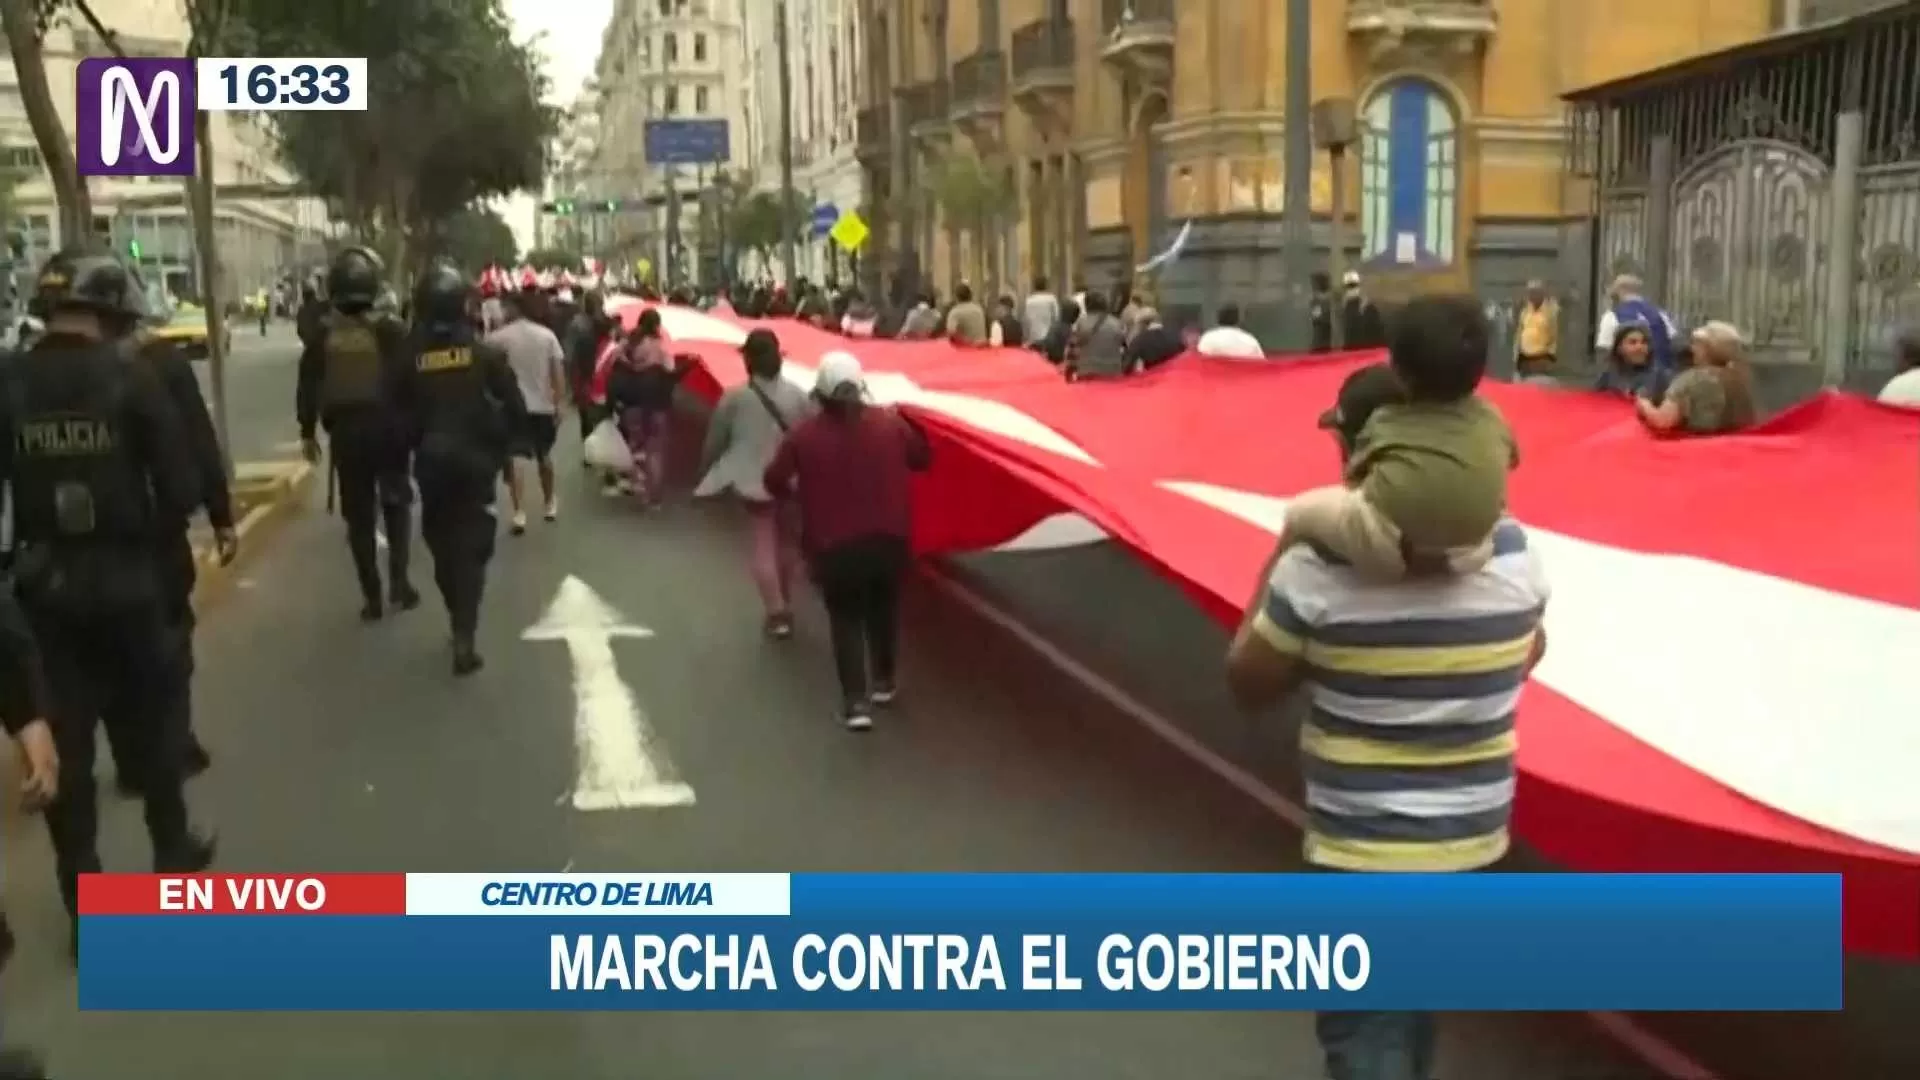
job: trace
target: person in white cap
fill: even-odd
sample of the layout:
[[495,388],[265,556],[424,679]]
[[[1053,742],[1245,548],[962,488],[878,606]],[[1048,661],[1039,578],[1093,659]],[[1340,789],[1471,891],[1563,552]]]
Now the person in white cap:
[[1361,350],[1381,348],[1386,345],[1384,320],[1379,308],[1366,293],[1359,272],[1349,270],[1342,277],[1342,338],[1341,347],[1345,350]]
[[871,404],[859,360],[847,352],[833,351],[820,358],[813,392],[821,410],[792,426],[765,471],[763,484],[771,497],[795,496],[800,511],[801,545],[828,614],[834,660],[842,695],[842,717],[849,730],[862,731],[872,727],[872,707],[894,701],[900,585],[910,559],[911,473],[926,469],[931,456],[924,432],[900,411]]

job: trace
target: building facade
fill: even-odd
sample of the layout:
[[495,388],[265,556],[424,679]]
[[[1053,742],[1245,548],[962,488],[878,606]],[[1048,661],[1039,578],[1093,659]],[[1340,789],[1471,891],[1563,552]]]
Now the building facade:
[[[1590,243],[1573,246],[1587,253],[1595,282],[1626,271],[1639,275],[1679,322],[1728,319],[1746,331],[1752,368],[1766,404],[1777,407],[1827,385],[1874,392],[1898,369],[1897,341],[1920,322],[1920,65],[1920,3],[1870,6],[1851,18],[1810,22],[1809,28],[1590,87],[1572,95],[1576,150],[1572,163],[1591,213]],[[1591,326],[1592,308],[1574,316]]]
[[[216,235],[226,301],[274,284],[282,272],[323,258],[330,224],[325,205],[318,199],[284,197],[251,199],[222,197],[216,201]],[[90,181],[95,233],[122,251],[138,250],[147,273],[164,281],[175,295],[198,297],[191,228],[182,184],[163,178],[98,178]],[[73,238],[62,237],[52,191],[41,155],[26,121],[18,79],[10,60],[0,60],[0,153],[15,182],[10,198],[15,227],[27,244],[23,258],[37,262]],[[202,113],[202,122],[213,122],[215,185],[289,185],[295,178],[278,160],[271,134],[257,113]],[[182,56],[188,31],[178,0],[94,0],[93,9],[131,55]],[[82,57],[110,55],[110,50],[84,27],[60,26],[48,32],[46,66],[50,88],[70,138],[74,130],[77,64]]]
[[[745,36],[747,9],[762,0],[617,0],[596,64],[597,106],[596,146],[575,195],[583,213],[605,217],[603,255],[645,263],[649,269],[676,265],[684,278],[695,274],[700,252],[716,250],[720,223],[701,193],[712,188],[720,174],[747,175],[753,170],[754,99]],[[648,120],[724,120],[729,132],[727,159],[714,165],[667,166],[648,161],[644,136]],[[604,228],[583,220],[580,228]]]
[[[1102,289],[1117,283],[1191,221],[1189,246],[1151,282],[1163,310],[1190,316],[1221,300],[1238,300],[1258,321],[1272,316],[1286,287],[1280,246],[1286,86],[1286,4],[1215,0],[866,0],[869,79],[856,137],[870,186],[888,212],[882,236],[890,269],[917,268],[943,289],[962,276],[1003,288],[1021,285],[1037,273]],[[1564,279],[1562,225],[1572,211],[1565,176],[1567,121],[1563,92],[1767,34],[1783,19],[1778,0],[1501,0],[1343,0],[1313,4],[1311,96],[1348,106],[1356,122],[1339,156],[1317,151],[1309,192],[1320,265],[1336,242],[1382,296],[1432,286],[1511,295],[1529,278]]]
[[[758,0],[747,8],[747,35],[755,105],[750,136],[757,165],[753,178],[756,190],[778,192],[782,185],[781,156],[782,149],[779,16],[784,10],[788,22],[790,131],[793,145],[794,183],[802,211],[828,206],[838,212],[865,212],[866,192],[855,152],[856,116],[862,96],[862,61],[865,49],[859,0],[792,0],[783,6],[771,0]],[[798,273],[817,281],[848,275],[852,262],[826,238],[810,232],[797,248]],[[776,258],[770,266],[744,268],[782,278],[788,275]]]
[[[541,211],[535,215],[533,247],[588,251],[602,250],[607,244],[592,231],[595,224],[609,230],[612,223],[603,217],[586,217],[577,212],[581,208],[570,205],[579,195],[598,184],[589,182],[598,152],[599,106],[597,85],[590,81],[564,110],[549,152],[549,168],[541,193]],[[564,205],[575,213],[547,212],[545,208]]]

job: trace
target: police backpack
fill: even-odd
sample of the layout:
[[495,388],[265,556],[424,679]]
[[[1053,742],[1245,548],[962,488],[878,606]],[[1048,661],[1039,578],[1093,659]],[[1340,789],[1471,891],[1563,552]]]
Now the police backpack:
[[321,403],[323,408],[373,404],[382,399],[384,352],[377,321],[336,312],[329,315],[324,323],[323,368]]

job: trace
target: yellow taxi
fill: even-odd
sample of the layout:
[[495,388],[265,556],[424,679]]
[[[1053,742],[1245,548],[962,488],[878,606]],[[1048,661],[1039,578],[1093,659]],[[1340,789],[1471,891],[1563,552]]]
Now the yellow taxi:
[[[209,328],[205,310],[197,305],[181,303],[163,320],[150,327],[147,332],[149,337],[173,343],[181,349],[190,360],[203,360],[209,356]],[[225,336],[226,351],[231,351],[231,330]]]

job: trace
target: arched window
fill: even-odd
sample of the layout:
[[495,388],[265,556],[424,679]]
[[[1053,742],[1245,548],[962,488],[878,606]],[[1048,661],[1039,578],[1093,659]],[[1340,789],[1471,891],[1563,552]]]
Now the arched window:
[[1453,263],[1456,255],[1459,177],[1457,119],[1449,101],[1432,83],[1410,77],[1385,84],[1368,99],[1362,112],[1362,137],[1360,158],[1363,261],[1404,266],[1439,266]]

